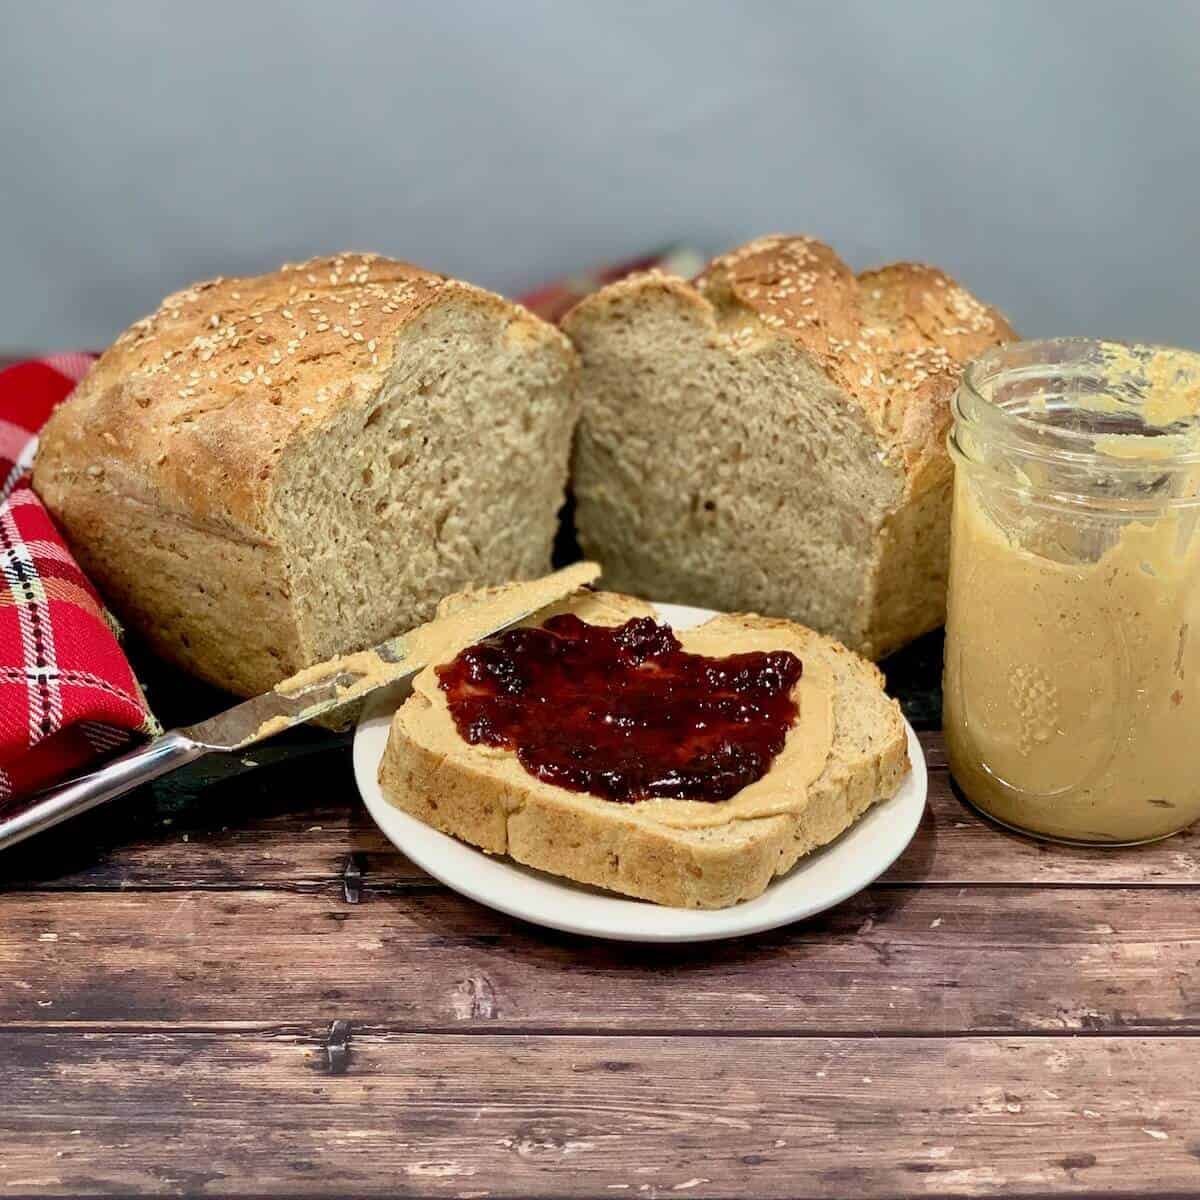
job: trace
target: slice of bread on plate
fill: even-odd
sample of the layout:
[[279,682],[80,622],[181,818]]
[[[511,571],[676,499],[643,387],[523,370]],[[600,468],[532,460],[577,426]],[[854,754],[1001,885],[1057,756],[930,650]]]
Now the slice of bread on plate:
[[777,236],[756,240],[712,262],[693,282],[652,272],[611,284],[582,301],[562,322],[581,355],[582,414],[572,463],[577,527],[586,554],[604,563],[606,584],[666,601],[790,617],[832,636],[874,659],[944,622],[952,468],[944,443],[950,420],[950,398],[965,362],[1015,334],[1004,319],[934,267],[904,262],[855,275],[829,247],[811,238]]
[[539,576],[547,570],[566,480],[570,441],[577,414],[575,353],[562,333],[515,304],[476,287],[377,255],[346,254],[289,266],[257,277],[221,279],[187,288],[121,335],[51,419],[42,434],[33,481],[82,565],[126,624],[141,633],[161,656],[229,691],[253,696],[307,666],[408,630],[431,616],[439,598],[461,587]]
[[[792,695],[800,711],[778,756],[762,778],[723,801],[651,800],[622,803],[548,784],[527,771],[512,751],[462,739],[433,666],[416,678],[413,692],[394,716],[378,775],[382,791],[392,804],[432,826],[494,854],[506,854],[521,863],[586,884],[676,907],[721,908],[755,897],[806,854],[837,837],[874,804],[895,794],[908,770],[906,731],[898,705],[885,695],[878,669],[835,641],[788,621],[749,615],[719,615],[693,630],[675,631],[684,651],[718,657],[749,651],[791,650],[803,661],[803,674]],[[614,626],[655,612],[646,602],[614,593],[583,591],[538,616],[538,623],[557,613],[572,612],[589,624]],[[470,601],[470,595],[451,597],[441,607],[446,615]]]

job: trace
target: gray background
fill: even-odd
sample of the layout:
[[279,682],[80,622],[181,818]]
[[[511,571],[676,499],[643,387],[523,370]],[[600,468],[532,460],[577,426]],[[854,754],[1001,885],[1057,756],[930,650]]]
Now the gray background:
[[153,3],[148,0],[0,0],[0,349],[99,345],[169,291],[197,277],[257,270],[323,250],[379,249],[513,293],[555,274],[677,240],[711,252],[763,231],[806,231],[826,238],[856,267],[901,257],[931,260],[1007,311],[1023,334],[1088,333],[1200,345],[1195,299],[1198,270],[1200,2],[860,2],[552,0],[319,0]]

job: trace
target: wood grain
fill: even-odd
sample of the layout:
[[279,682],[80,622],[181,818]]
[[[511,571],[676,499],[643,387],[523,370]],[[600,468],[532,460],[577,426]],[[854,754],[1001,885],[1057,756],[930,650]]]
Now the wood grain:
[[[152,888],[171,889],[280,887],[304,891],[336,885],[350,854],[356,855],[365,881],[375,888],[429,886],[428,878],[389,844],[373,823],[358,798],[346,748],[312,755],[299,762],[280,762],[236,778],[210,783],[207,776],[164,782],[29,843],[16,854],[0,857],[0,888]],[[883,879],[891,884],[1184,885],[1200,883],[1200,826],[1154,846],[1114,850],[1053,846],[999,830],[967,808],[954,794],[946,768],[940,733],[922,736],[930,768],[929,806],[915,841]]]
[[0,1047],[10,1068],[0,1143],[0,1187],[6,1196],[146,1192],[533,1197],[691,1196],[834,1197],[1006,1195],[1136,1191],[1150,1183],[1155,1195],[1194,1195],[1200,1186],[1200,1042],[1188,1039],[856,1039],[382,1036],[350,1029],[346,1060],[334,1075],[316,1029],[268,1032],[0,1033]]
[[1054,849],[992,830],[953,796],[936,736],[926,739],[932,771],[930,806],[915,842],[880,883],[823,917],[741,942],[674,948],[597,943],[523,926],[441,889],[383,840],[357,800],[346,751],[320,752],[225,781],[173,779],[0,859],[0,1051],[6,1064],[0,1137],[0,1192],[9,1196],[147,1194],[724,1197],[1200,1195],[1200,1001],[1197,997],[1196,834],[1132,852]]
[[976,887],[957,890],[919,888],[870,890],[818,918],[753,938],[684,947],[649,947],[600,942],[533,929],[443,890],[398,894],[363,891],[359,904],[347,903],[341,889],[301,895],[281,891],[8,895],[0,898],[0,1020],[44,1022],[261,1022],[347,1019],[402,1030],[753,1031],[804,1033],[1137,1032],[1200,1031],[1200,938],[1193,891],[1170,889],[1019,889]]

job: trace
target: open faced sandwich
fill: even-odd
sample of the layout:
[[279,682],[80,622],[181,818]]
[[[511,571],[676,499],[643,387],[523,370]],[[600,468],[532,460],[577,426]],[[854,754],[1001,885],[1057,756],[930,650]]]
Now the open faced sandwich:
[[[722,615],[680,633],[657,621],[650,605],[627,596],[583,590],[538,616],[536,622],[469,646],[418,676],[411,695],[395,715],[378,777],[388,801],[430,825],[493,853],[577,881],[672,906],[718,909],[756,896],[807,853],[837,837],[876,802],[894,795],[908,769],[905,727],[897,704],[884,694],[878,669],[840,644],[794,623],[751,615]],[[472,593],[444,600],[441,615],[470,612]]]

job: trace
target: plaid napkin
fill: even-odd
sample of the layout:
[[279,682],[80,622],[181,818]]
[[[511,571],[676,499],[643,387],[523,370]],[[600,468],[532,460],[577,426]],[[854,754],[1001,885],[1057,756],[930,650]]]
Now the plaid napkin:
[[97,593],[76,564],[27,480],[39,427],[88,370],[92,355],[67,354],[21,364],[0,372],[0,794],[0,801],[45,785],[100,756],[121,747],[135,735],[149,735],[158,730]]
[[[76,563],[27,480],[39,430],[56,405],[65,399],[87,372],[95,356],[76,352],[22,363],[0,372],[0,747],[0,801],[38,789],[139,737],[160,732],[116,637],[116,627],[95,590]],[[689,275],[699,268],[699,257],[689,251],[670,250],[549,284],[523,299],[525,306],[552,321],[597,286],[636,270],[657,267]]]

